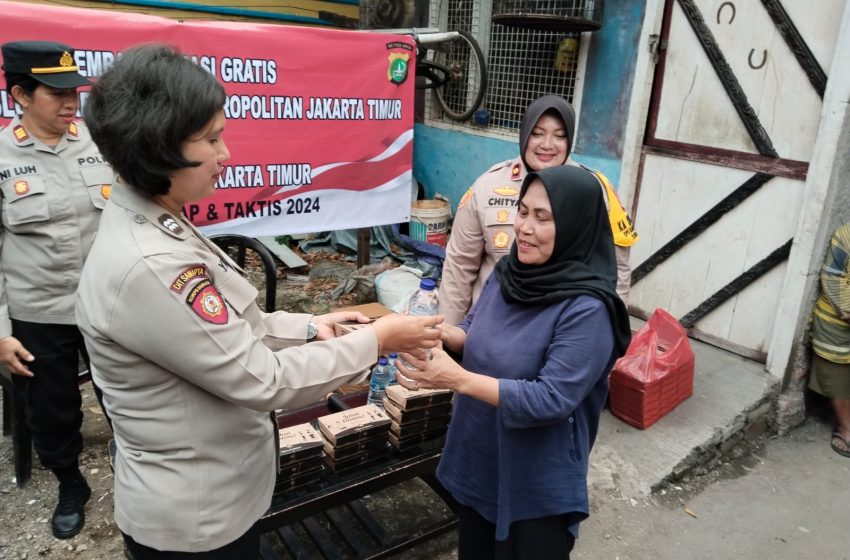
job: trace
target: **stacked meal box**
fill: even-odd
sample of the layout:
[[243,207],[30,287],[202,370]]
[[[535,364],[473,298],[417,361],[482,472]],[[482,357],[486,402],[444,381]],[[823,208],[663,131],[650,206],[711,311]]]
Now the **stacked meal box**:
[[388,448],[387,439],[391,422],[389,417],[376,405],[367,405],[346,410],[318,418],[318,424],[324,443],[325,463],[335,472],[341,472],[377,461],[386,457]]
[[399,450],[410,448],[424,441],[443,437],[447,430],[450,419],[453,393],[449,390],[421,389],[415,391],[409,390],[399,385],[388,386],[384,400],[385,410],[392,422],[390,428],[389,441],[392,446]]
[[280,468],[275,486],[275,493],[291,490],[317,480],[325,469],[324,462],[323,440],[318,431],[307,423],[306,423],[279,430],[280,458]]

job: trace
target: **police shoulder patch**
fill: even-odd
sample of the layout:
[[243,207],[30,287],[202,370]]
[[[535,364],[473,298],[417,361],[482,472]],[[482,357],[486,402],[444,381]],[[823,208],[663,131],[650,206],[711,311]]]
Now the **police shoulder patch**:
[[78,126],[76,122],[71,122],[68,127],[67,131],[70,136],[77,137],[79,133],[78,128]]
[[171,284],[170,289],[177,293],[181,293],[192,280],[198,278],[202,278],[207,279],[208,276],[206,267],[202,264],[195,265],[192,265],[181,271]]
[[457,210],[460,210],[472,196],[473,196],[474,192],[472,187],[470,187],[464,194],[460,200],[457,207]]
[[223,298],[220,293],[209,280],[203,280],[193,287],[188,293],[185,301],[199,317],[208,322],[215,324],[226,324],[229,317],[228,310]]

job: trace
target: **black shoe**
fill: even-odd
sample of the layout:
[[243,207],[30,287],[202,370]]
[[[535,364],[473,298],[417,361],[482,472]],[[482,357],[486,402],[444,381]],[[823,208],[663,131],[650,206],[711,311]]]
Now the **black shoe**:
[[68,480],[60,481],[58,502],[51,521],[52,533],[57,539],[68,539],[73,537],[81,531],[85,523],[85,505],[91,495],[91,490],[82,474]]

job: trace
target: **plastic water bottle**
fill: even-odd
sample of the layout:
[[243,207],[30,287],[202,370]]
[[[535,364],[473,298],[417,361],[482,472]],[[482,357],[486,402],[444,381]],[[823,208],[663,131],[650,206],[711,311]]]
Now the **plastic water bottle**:
[[390,382],[392,373],[389,366],[389,363],[386,357],[381,357],[372,372],[367,402],[376,405],[382,409],[384,408],[383,399],[386,393],[386,389]]
[[398,369],[396,363],[398,359],[398,354],[394,352],[388,355],[388,368],[390,371],[390,380],[389,385],[393,385],[398,383],[396,376]]
[[[408,315],[413,316],[430,316],[437,315],[439,307],[435,280],[428,278],[421,280],[419,289],[411,296],[408,307]],[[407,368],[416,370],[416,368],[406,362],[402,361]],[[426,358],[430,356],[430,350],[426,350]]]

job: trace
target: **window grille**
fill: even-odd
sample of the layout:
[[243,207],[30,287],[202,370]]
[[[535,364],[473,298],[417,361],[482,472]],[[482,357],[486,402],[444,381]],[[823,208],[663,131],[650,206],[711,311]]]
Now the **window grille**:
[[[491,21],[493,0],[431,0],[429,25],[444,30],[466,30],[475,37],[485,54],[488,71],[488,85],[482,108],[490,111],[489,126],[474,125],[472,121],[457,122],[444,115],[430,91],[426,103],[426,123],[472,131],[485,131],[492,134],[512,137],[517,134],[520,120],[529,103],[540,96],[548,94],[560,95],[572,103],[575,94],[581,33],[550,31],[505,26]],[[464,92],[444,91],[448,105],[452,105],[452,96]]]

